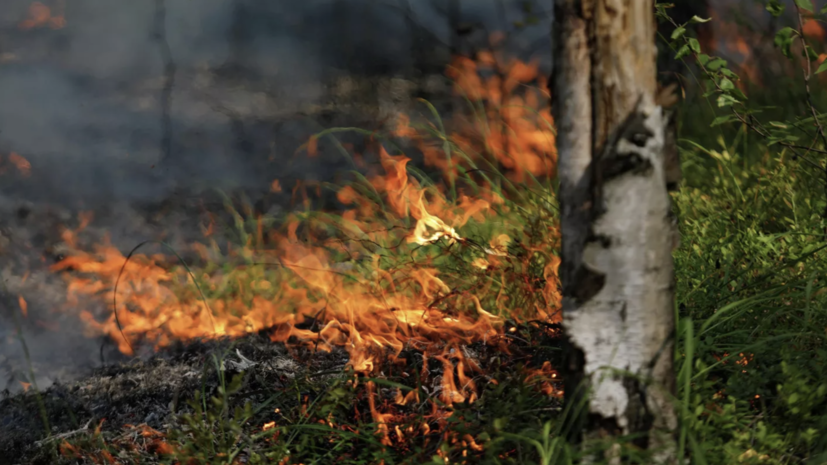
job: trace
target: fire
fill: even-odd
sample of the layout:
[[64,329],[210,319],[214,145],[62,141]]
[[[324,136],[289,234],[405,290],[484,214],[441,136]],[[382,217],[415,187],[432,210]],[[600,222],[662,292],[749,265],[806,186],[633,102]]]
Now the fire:
[[525,380],[527,384],[532,385],[548,396],[558,397],[562,397],[563,393],[556,384],[559,384],[560,380],[557,372],[552,368],[551,363],[547,361],[538,369],[529,370]]
[[60,29],[64,27],[66,23],[62,13],[64,3],[60,1],[55,9],[58,13],[53,15],[52,8],[40,2],[33,2],[30,6],[27,13],[27,18],[19,23],[18,26],[21,30],[28,30],[43,27],[48,27],[52,29]]
[[[93,253],[79,250],[52,267],[53,271],[73,270],[86,277],[69,275],[69,304],[77,305],[88,296],[113,297],[118,308],[102,323],[87,309],[79,314],[92,333],[111,335],[124,353],[132,353],[132,341],[143,339],[161,348],[174,341],[202,337],[237,336],[272,328],[272,341],[289,342],[292,338],[324,351],[342,345],[351,353],[351,365],[358,372],[372,372],[376,352],[388,347],[397,356],[406,345],[420,347],[449,343],[466,344],[479,340],[497,338],[503,318],[483,308],[477,295],[457,295],[456,304],[468,310],[456,313],[434,307],[433,302],[449,297],[453,289],[440,277],[439,269],[426,265],[430,258],[398,270],[383,268],[381,254],[367,254],[359,241],[351,245],[329,239],[325,247],[308,246],[299,236],[299,221],[288,222],[285,235],[272,234],[277,248],[255,252],[249,245],[241,248],[239,255],[282,264],[283,268],[268,275],[248,264],[234,275],[194,276],[182,268],[170,269],[161,265],[166,257],[135,255],[128,261],[115,247],[102,243]],[[391,156],[379,149],[386,175],[372,178],[371,187],[384,194],[391,211],[384,214],[401,219],[413,218],[416,222],[411,231],[379,230],[377,222],[361,216],[380,214],[362,198],[350,197],[352,188],[344,189],[340,198],[354,206],[339,218],[345,231],[380,244],[400,241],[426,247],[442,241],[446,246],[465,241],[454,229],[475,218],[483,222],[491,213],[488,201],[464,197],[454,206],[434,191],[429,201],[426,190],[404,172],[408,158]],[[333,257],[344,252],[369,263],[363,273],[353,271]],[[499,257],[505,240],[503,234],[492,239],[493,248],[481,247],[481,251]],[[237,298],[209,297],[230,287],[237,288]],[[317,321],[319,329],[315,331],[296,327],[305,320]],[[184,289],[198,282],[205,295]],[[196,247],[208,258],[206,247]],[[73,242],[72,234],[66,233],[67,242]],[[330,226],[324,222],[313,226]]]
[[[13,169],[18,172],[24,178],[31,175],[31,165],[28,160],[15,152],[11,152],[8,156],[8,163],[15,168]],[[3,156],[0,154],[0,174],[7,172],[10,167],[4,163]]]
[[[524,87],[540,79],[536,64],[502,59],[492,52],[478,55],[477,62],[456,58],[449,74],[457,81],[457,91],[484,102],[484,118],[457,119],[455,133],[429,138],[436,126],[418,127],[402,115],[394,135],[414,141],[428,163],[441,169],[448,183],[432,184],[411,173],[408,156],[389,153],[381,143],[371,147],[382,169],[337,190],[337,198],[346,209],[340,213],[293,214],[278,229],[267,230],[259,217],[253,231],[246,231],[240,213],[232,211],[242,239],[239,244],[218,245],[213,212],[204,225],[205,242],[191,245],[206,265],[190,267],[173,265],[166,255],[133,254],[129,259],[106,241],[87,251],[78,246],[77,236],[92,217],[82,216],[80,229],[64,231],[64,241],[75,249],[51,269],[64,275],[68,283],[68,307],[76,308],[90,335],[109,335],[123,353],[131,354],[139,343],[161,348],[179,340],[243,335],[265,331],[273,342],[325,351],[340,347],[348,351],[350,368],[358,374],[376,374],[385,362],[405,363],[400,356],[405,350],[417,350],[425,360],[437,360],[443,368],[440,377],[432,380],[438,394],[432,399],[421,399],[417,390],[380,402],[374,382],[365,383],[370,412],[384,444],[448,423],[446,409],[456,403],[477,401],[481,369],[465,347],[479,341],[508,351],[509,339],[503,336],[505,320],[559,322],[558,259],[553,251],[559,236],[553,213],[544,213],[551,197],[515,207],[515,199],[523,193],[502,188],[492,173],[481,177],[468,172],[481,162],[504,167],[509,183],[553,176],[556,158],[551,117],[543,91]],[[421,426],[400,427],[399,407],[419,401],[431,402],[432,413]],[[93,301],[108,303],[111,313],[103,316],[83,307]],[[309,205],[308,183],[299,183],[293,194]],[[483,79],[478,76],[484,67],[492,67],[502,76]],[[224,261],[236,265],[229,272],[208,264]],[[318,149],[317,136],[306,146],[311,157]],[[529,227],[521,217],[527,211],[537,211]],[[480,447],[472,437],[464,440],[470,451]],[[456,182],[462,177],[475,183],[467,187]],[[271,191],[281,191],[281,183],[273,181]],[[261,430],[275,429],[275,422],[269,422]]]
[[[774,46],[772,35],[767,35],[763,28],[745,26],[728,18],[743,16],[748,9],[753,8],[752,13],[760,17],[766,13],[760,5],[744,5],[738,2],[725,6],[718,6],[711,2],[707,16],[714,19],[707,27],[699,31],[704,54],[717,54],[736,64],[739,79],[736,83],[743,92],[747,84],[762,86],[770,75],[794,75],[800,72],[800,64],[796,61],[778,60],[778,51]],[[811,46],[824,41],[827,34],[819,21],[810,17],[806,12],[801,28],[801,32]],[[802,54],[800,41],[796,40],[793,45],[794,55]],[[824,60],[819,57],[818,63]]]
[[23,297],[22,295],[18,295],[18,303],[20,307],[21,311],[21,315],[22,314],[24,318],[28,316],[28,306],[27,302]]
[[[456,178],[460,172],[479,168],[479,162],[486,169],[493,161],[507,168],[510,180],[523,182],[539,177],[551,177],[555,175],[556,153],[554,132],[545,77],[540,74],[537,62],[525,63],[517,60],[504,58],[497,50],[479,52],[475,60],[467,57],[455,57],[446,73],[454,82],[455,93],[468,99],[476,105],[471,117],[457,116],[454,122],[457,128],[450,138],[462,157],[447,157],[444,144],[435,144],[421,139],[416,131],[410,130],[407,118],[401,121],[395,134],[416,139],[420,150],[424,153],[426,163],[439,168],[448,176]],[[496,37],[492,37],[492,45],[497,43]]]

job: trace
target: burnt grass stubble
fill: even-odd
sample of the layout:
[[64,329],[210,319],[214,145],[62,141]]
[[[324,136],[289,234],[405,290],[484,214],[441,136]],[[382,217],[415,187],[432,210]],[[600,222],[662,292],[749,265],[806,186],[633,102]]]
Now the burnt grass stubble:
[[[371,423],[364,377],[347,370],[348,354],[339,347],[327,353],[305,345],[288,346],[271,342],[266,330],[242,338],[180,341],[147,359],[109,364],[96,369],[87,377],[68,383],[57,382],[42,392],[29,391],[12,395],[5,389],[0,400],[0,464],[77,463],[75,458],[61,458],[56,448],[64,440],[76,441],[90,436],[100,423],[103,439],[121,434],[125,425],[146,425],[163,433],[182,426],[182,414],[193,412],[188,403],[194,400],[197,392],[203,392],[207,398],[220,395],[221,373],[226,383],[240,373],[243,379],[240,389],[229,396],[229,412],[250,402],[255,412],[257,406],[269,405],[256,413],[246,425],[254,432],[281,415],[290,415],[326,394],[330,387],[359,377],[353,409],[363,425]],[[533,323],[516,326],[509,323],[503,337],[509,339],[507,351],[482,342],[457,347],[467,359],[479,365],[483,373],[474,375],[480,397],[474,404],[455,405],[455,412],[470,412],[479,419],[486,415],[474,409],[476,405],[499,400],[490,388],[503,381],[522,384],[528,367],[538,368],[546,361],[556,362],[560,355],[556,325]],[[440,394],[443,363],[430,357],[424,368],[422,351],[406,347],[394,363],[380,353],[373,377],[421,390],[422,400],[399,408],[400,412],[430,412],[428,400]],[[384,400],[392,402],[398,390],[380,383],[377,387],[376,404],[381,406]],[[38,395],[45,406],[51,431],[48,438],[39,412]],[[546,411],[559,407],[556,399],[549,398],[543,403]],[[437,446],[440,432],[436,423],[431,433]],[[303,326],[319,326],[308,320]],[[428,371],[425,383],[420,375]]]

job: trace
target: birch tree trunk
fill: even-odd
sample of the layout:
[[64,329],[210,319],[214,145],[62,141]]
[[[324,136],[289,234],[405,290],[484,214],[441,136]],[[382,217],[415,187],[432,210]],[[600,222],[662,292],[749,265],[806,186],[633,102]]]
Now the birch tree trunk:
[[586,405],[577,425],[584,432],[578,439],[608,441],[608,462],[622,464],[620,436],[635,435],[634,445],[652,453],[652,463],[677,463],[675,441],[677,418],[670,404],[675,384],[672,365],[674,332],[673,236],[664,152],[668,118],[656,103],[656,60],[654,0],[555,0],[554,69],[551,84],[559,161],[562,249],[563,320],[569,352],[565,373],[567,401]]

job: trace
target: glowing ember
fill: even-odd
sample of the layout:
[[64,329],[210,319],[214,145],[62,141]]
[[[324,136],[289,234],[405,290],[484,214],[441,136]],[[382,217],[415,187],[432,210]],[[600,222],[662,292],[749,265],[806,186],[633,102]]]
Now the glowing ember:
[[563,391],[559,389],[560,388],[554,384],[559,383],[558,373],[551,367],[551,363],[547,361],[538,369],[530,370],[525,380],[526,383],[533,386],[548,396],[559,397],[563,397]]

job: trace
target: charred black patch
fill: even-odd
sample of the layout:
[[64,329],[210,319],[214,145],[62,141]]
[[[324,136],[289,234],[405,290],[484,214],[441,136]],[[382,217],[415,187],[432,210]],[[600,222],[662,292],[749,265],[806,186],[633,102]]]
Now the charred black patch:
[[595,234],[592,232],[587,239],[587,242],[596,243],[600,244],[601,247],[605,249],[609,248],[612,244],[612,238],[608,236],[601,234]]
[[648,141],[652,136],[652,133],[647,130],[646,132],[635,132],[630,135],[629,141],[638,147],[644,147]]
[[[587,391],[583,382],[584,378],[585,355],[583,351],[568,338],[564,335],[561,347],[565,359],[559,367],[564,389],[565,401],[568,405],[579,406],[588,401]],[[573,408],[574,416],[572,420],[572,427],[567,429],[569,443],[578,444],[582,439],[582,432],[589,419],[584,408]]]
[[627,393],[629,401],[626,412],[626,416],[629,422],[629,430],[634,436],[632,443],[644,450],[648,449],[649,441],[648,431],[652,428],[653,418],[646,405],[646,389],[637,378],[630,376],[623,376],[622,383]]
[[620,176],[627,173],[637,174],[637,175],[649,173],[652,169],[652,165],[650,161],[637,154],[632,153],[627,155],[618,155],[602,160],[599,167],[601,174],[601,178],[604,182]]
[[620,127],[618,140],[627,140],[638,147],[645,147],[646,144],[655,134],[645,125],[646,115],[634,111]]
[[578,304],[588,301],[592,298],[604,287],[606,280],[605,274],[599,272],[591,269],[582,263],[575,276],[571,296],[574,297]]

